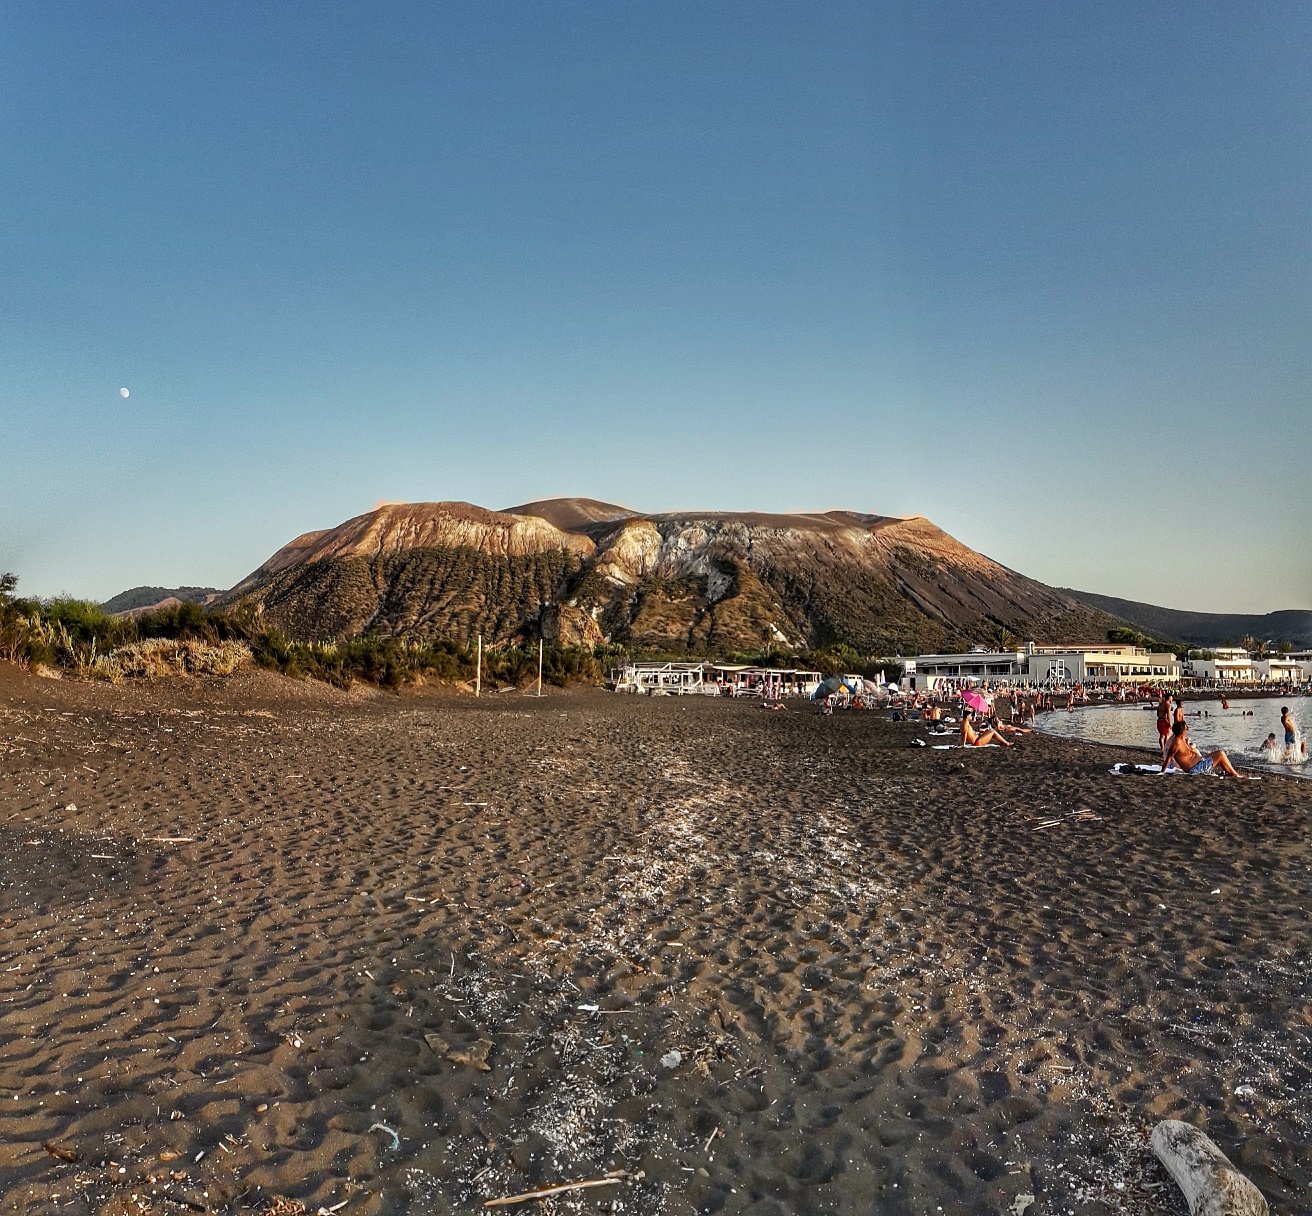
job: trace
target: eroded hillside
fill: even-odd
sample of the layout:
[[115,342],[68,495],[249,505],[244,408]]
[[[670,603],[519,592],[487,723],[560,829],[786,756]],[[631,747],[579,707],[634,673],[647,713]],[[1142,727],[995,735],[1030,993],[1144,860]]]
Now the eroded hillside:
[[910,652],[997,640],[1000,630],[1045,641],[1100,640],[1115,619],[972,551],[922,517],[900,518],[844,512],[820,514],[692,513],[646,515],[592,500],[570,499],[527,504],[505,513],[461,503],[390,504],[331,529],[298,536],[224,596],[224,603],[247,602],[297,640],[344,639],[368,631],[427,641],[443,638],[507,643],[539,636],[588,644],[615,640],[638,650],[707,654],[846,642],[864,653]]

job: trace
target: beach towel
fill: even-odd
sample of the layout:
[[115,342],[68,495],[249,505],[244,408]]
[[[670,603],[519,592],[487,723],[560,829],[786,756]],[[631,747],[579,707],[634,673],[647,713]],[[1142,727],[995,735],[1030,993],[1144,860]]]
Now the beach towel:
[[[1174,766],[1164,772],[1160,765],[1148,764],[1134,764],[1127,762],[1122,762],[1113,766],[1109,771],[1113,775],[1119,776],[1128,775],[1141,776],[1145,775],[1160,776],[1187,775],[1184,770]],[[1258,776],[1247,775],[1246,780],[1262,780]],[[1219,777],[1225,775],[1218,773]]]

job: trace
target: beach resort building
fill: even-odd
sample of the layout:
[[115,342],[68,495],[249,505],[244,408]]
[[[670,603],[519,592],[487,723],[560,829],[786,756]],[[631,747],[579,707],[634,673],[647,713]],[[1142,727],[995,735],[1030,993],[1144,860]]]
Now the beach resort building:
[[1262,683],[1300,684],[1308,678],[1308,668],[1292,656],[1286,656],[1252,660],[1252,666],[1257,680]]
[[913,688],[930,691],[947,684],[983,683],[988,684],[1059,685],[1081,683],[1172,683],[1180,681],[1181,666],[1174,653],[1149,651],[1145,648],[1118,644],[1072,647],[1041,646],[1030,643],[1015,651],[992,651],[981,649],[955,654],[923,654],[915,657]]
[[1210,658],[1189,657],[1185,661],[1185,675],[1194,679],[1218,683],[1254,683],[1257,678],[1253,663],[1247,651],[1238,647],[1219,647],[1212,651]]

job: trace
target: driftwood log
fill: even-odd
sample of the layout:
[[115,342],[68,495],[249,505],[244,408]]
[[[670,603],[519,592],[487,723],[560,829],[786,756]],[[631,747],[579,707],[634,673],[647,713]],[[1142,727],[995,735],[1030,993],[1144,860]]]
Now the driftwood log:
[[1268,1216],[1268,1204],[1256,1186],[1239,1172],[1221,1151],[1202,1131],[1191,1125],[1177,1120],[1162,1120],[1151,1133],[1151,1148],[1184,1194],[1192,1216]]

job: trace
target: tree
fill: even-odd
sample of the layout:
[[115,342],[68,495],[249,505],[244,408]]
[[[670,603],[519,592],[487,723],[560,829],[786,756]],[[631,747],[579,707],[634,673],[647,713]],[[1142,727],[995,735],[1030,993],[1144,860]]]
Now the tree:
[[1018,639],[1005,625],[997,624],[990,629],[988,637],[998,652],[1015,650],[1018,644]]

